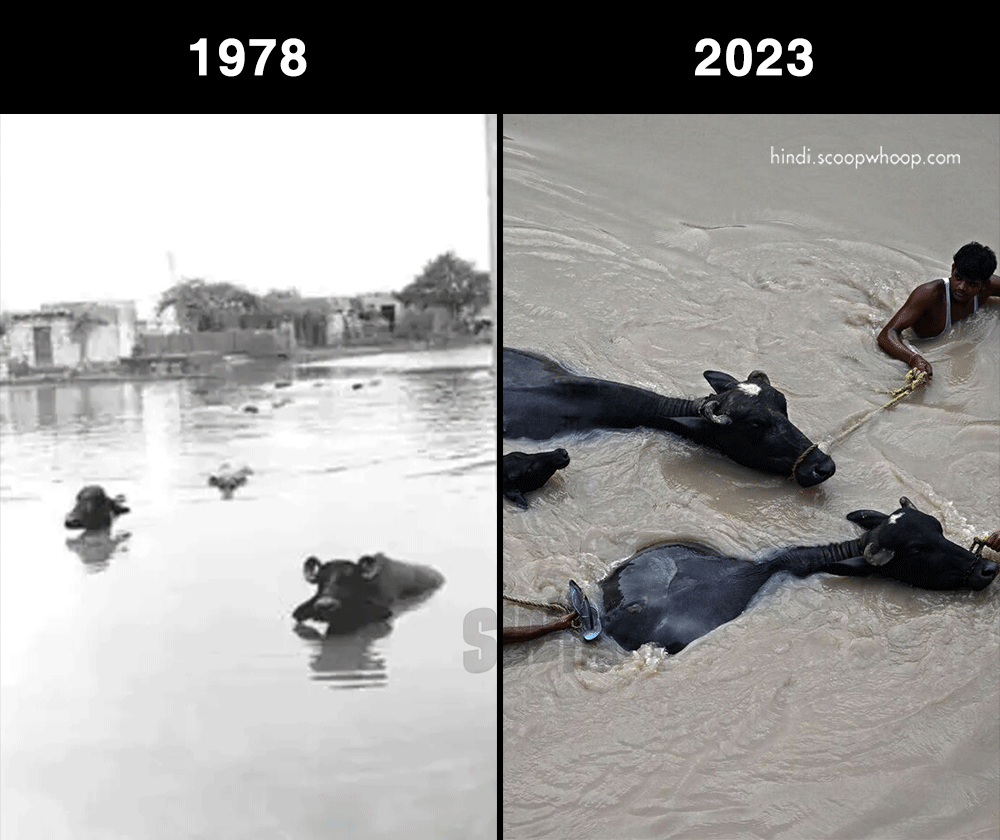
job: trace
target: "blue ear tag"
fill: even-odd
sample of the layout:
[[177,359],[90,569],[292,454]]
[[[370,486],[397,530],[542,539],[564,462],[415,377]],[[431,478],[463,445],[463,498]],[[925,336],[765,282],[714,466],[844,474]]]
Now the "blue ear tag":
[[580,618],[583,638],[588,641],[596,639],[601,633],[601,626],[599,614],[574,581],[569,581],[571,603]]

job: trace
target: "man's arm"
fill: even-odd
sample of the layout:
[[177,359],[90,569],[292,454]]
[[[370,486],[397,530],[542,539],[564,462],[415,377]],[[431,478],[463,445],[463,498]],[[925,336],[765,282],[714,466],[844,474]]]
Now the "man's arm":
[[[985,543],[992,550],[1000,552],[1000,528],[986,538]],[[996,279],[995,275],[993,279]]]
[[891,357],[905,363],[909,368],[924,371],[930,378],[933,369],[927,360],[904,344],[900,335],[901,331],[914,325],[931,307],[935,299],[933,282],[916,287],[897,313],[890,319],[879,334],[877,340],[878,346]]

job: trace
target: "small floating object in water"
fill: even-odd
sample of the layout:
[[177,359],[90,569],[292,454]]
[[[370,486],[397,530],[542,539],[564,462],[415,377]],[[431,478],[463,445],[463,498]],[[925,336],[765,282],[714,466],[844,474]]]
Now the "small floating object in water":
[[294,401],[290,398],[286,397],[281,398],[276,400],[271,401],[272,408],[277,409]]
[[208,485],[218,487],[224,499],[230,499],[237,488],[244,485],[247,481],[248,476],[253,474],[253,470],[246,465],[235,471],[227,462],[222,464],[217,472],[209,476]]
[[285,388],[290,387],[292,382],[285,380],[275,382],[274,387],[277,388]]
[[241,407],[239,410],[245,413],[259,413],[259,407],[251,403],[252,404],[247,404]]
[[352,384],[351,388],[353,389],[351,390],[358,390],[362,388],[363,387],[363,383],[357,382]]
[[571,604],[581,619],[581,630],[584,639],[588,641],[596,639],[601,633],[601,624],[599,614],[583,593],[581,589],[574,581],[569,580]]

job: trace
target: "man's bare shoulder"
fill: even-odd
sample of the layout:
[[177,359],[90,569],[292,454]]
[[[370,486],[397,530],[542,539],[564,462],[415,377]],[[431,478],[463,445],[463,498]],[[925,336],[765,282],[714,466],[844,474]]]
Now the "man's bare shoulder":
[[916,306],[923,310],[934,306],[943,300],[944,288],[944,282],[940,279],[935,279],[919,285],[913,289],[904,305],[904,309],[913,310]]
[[914,327],[931,310],[937,309],[942,305],[944,284],[939,278],[920,285],[914,288],[904,303],[883,328],[883,334],[890,330],[901,331],[909,327]]
[[913,289],[910,296],[912,300],[916,296],[930,300],[940,296],[944,288],[944,281],[939,278],[919,285]]

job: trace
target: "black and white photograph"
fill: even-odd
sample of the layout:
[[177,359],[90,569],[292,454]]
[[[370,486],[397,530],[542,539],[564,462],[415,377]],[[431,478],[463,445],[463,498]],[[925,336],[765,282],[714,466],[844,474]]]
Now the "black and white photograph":
[[1000,836],[1000,280],[1000,114],[503,114],[502,121],[502,443],[503,837],[698,840],[987,840]]
[[6,840],[327,840],[331,838],[494,838],[497,833],[496,555],[497,551],[496,114],[5,114],[0,117],[0,835]]

